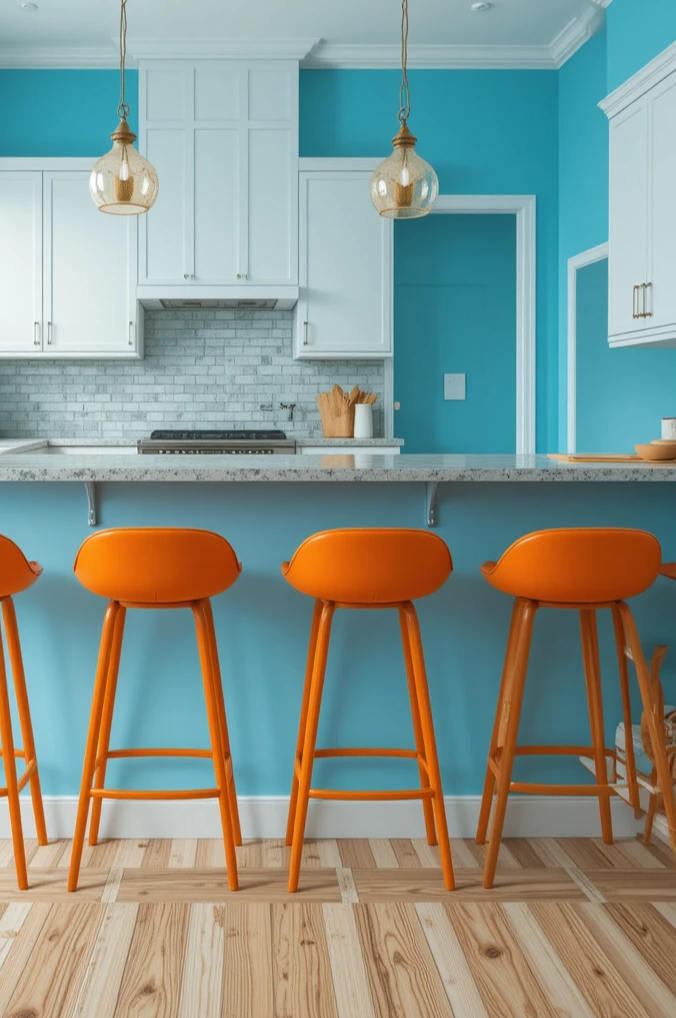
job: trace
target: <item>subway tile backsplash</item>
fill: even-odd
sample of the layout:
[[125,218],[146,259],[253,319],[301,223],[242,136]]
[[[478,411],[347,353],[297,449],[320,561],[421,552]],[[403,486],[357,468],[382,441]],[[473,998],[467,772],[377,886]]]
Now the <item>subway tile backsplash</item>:
[[[379,395],[374,410],[374,434],[383,435],[383,392],[384,370],[382,361],[299,362],[292,359],[292,311],[146,311],[144,361],[0,361],[0,436],[13,438],[36,437],[122,439],[136,440],[161,427],[278,427],[298,438],[321,438],[322,432],[316,397],[336,383],[349,390],[354,384]],[[296,403],[293,424],[279,403]]]

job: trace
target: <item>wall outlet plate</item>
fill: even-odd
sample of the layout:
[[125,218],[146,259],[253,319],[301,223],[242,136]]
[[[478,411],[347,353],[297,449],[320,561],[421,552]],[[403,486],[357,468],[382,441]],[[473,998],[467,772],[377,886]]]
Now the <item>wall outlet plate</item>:
[[461,401],[466,399],[466,374],[444,374],[444,400]]

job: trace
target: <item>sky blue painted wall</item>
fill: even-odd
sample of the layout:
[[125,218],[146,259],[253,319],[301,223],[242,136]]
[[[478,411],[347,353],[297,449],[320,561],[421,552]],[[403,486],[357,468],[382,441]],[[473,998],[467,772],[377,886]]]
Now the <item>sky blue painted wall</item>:
[[672,0],[614,0],[607,11],[608,41],[608,93],[618,87],[676,40],[676,2]]
[[[402,405],[395,417],[397,435],[405,440],[406,453],[515,453],[516,404],[516,221],[514,215],[432,215],[416,223],[395,223],[395,330],[394,399]],[[467,391],[465,401],[445,401],[442,380],[446,372],[466,374]]]
[[[557,109],[557,76],[555,72],[412,71],[411,76],[412,101],[411,130],[419,137],[419,153],[433,164],[439,176],[441,193],[488,194],[536,194],[538,203],[538,286],[537,351],[538,449],[553,448],[557,438],[558,162]],[[300,104],[300,150],[302,156],[387,156],[391,150],[391,138],[397,127],[399,73],[392,71],[321,71],[301,71]],[[397,245],[405,234],[397,232]],[[416,222],[407,225],[415,231]]]

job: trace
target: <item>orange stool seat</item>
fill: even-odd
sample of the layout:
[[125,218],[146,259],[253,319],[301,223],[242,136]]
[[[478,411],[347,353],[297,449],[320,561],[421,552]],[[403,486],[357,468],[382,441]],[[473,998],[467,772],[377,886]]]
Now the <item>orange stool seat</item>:
[[[632,726],[627,658],[629,652],[635,665],[644,708],[651,721],[651,738],[662,747],[659,778],[662,789],[668,773],[663,726],[654,723],[650,678],[633,617],[624,599],[641,594],[653,584],[660,571],[661,551],[658,539],[645,531],[617,528],[584,528],[541,531],[529,534],[516,541],[497,562],[486,562],[480,571],[493,587],[515,598],[487,770],[476,842],[485,843],[494,795],[496,799],[490,841],[485,861],[484,887],[492,888],[509,792],[544,794],[592,795],[598,797],[604,842],[612,843],[610,796],[617,792],[617,780],[609,781],[607,759],[611,759],[615,775],[615,751],[606,748],[605,743],[596,611],[605,608],[612,610],[622,694],[625,731],[630,732]],[[544,607],[579,611],[583,656],[592,739],[592,746],[516,746],[535,612]],[[572,785],[549,785],[511,781],[514,757],[539,754],[570,755],[592,759],[596,784]],[[632,740],[628,737],[626,751],[627,790],[632,806],[640,809]],[[676,808],[670,781],[665,800],[674,846],[676,850]]]
[[[282,564],[282,574],[292,586],[315,600],[302,703],[286,839],[291,848],[289,892],[297,891],[309,798],[347,800],[422,800],[428,843],[439,844],[445,886],[452,891],[454,884],[452,861],[419,624],[413,600],[433,593],[445,583],[453,570],[449,549],[439,537],[425,531],[405,529],[341,529],[314,534],[299,547],[290,562]],[[398,610],[412,715],[415,749],[342,748],[338,749],[316,749],[316,741],[333,614],[337,608],[358,609],[394,609]],[[318,757],[406,757],[418,763],[420,787],[393,791],[364,791],[311,789],[313,762]]]
[[[19,794],[29,782],[38,841],[41,846],[48,842],[29,704],[20,642],[13,597],[33,585],[42,573],[42,568],[37,562],[29,562],[17,545],[5,536],[0,535],[0,600],[23,743],[23,749],[15,748],[10,708],[4,650],[0,636],[0,756],[3,760],[6,787],[0,787],[0,799],[7,796],[18,886],[22,890],[27,889],[28,883]],[[16,766],[16,758],[24,760],[24,773],[18,778]]]
[[[222,823],[229,887],[237,891],[238,885],[235,845],[242,842],[216,639],[210,598],[230,588],[242,570],[232,547],[222,536],[208,531],[179,528],[122,528],[102,531],[89,537],[81,546],[74,565],[75,574],[85,588],[108,599],[97,668],[68,883],[68,890],[76,890],[90,803],[92,811],[88,843],[97,844],[103,799],[163,799],[218,798]],[[210,734],[211,749],[138,749],[110,750],[110,739],[125,620],[127,608],[154,609],[191,608],[194,617]],[[211,758],[217,783],[215,788],[184,790],[131,791],[105,788],[106,763],[109,759],[147,756]]]

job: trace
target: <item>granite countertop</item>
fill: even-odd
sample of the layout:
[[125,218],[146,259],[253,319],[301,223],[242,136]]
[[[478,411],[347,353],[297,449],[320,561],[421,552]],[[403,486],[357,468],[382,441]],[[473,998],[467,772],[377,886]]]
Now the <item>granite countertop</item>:
[[33,443],[32,451],[24,445],[0,452],[0,481],[11,482],[105,481],[130,482],[334,482],[539,482],[676,482],[676,463],[661,465],[636,463],[600,464],[570,464],[551,460],[544,456],[472,455],[392,455],[360,453],[337,455],[276,456],[272,457],[244,456],[211,455],[207,457],[145,456],[127,452],[60,454],[47,451],[47,443]]
[[354,446],[355,448],[368,447],[404,447],[404,439],[392,438],[393,439],[382,438],[359,439],[355,438],[328,438],[320,437],[315,439],[310,438],[296,439],[296,443],[297,447],[325,447],[329,448],[332,446],[349,447]]

